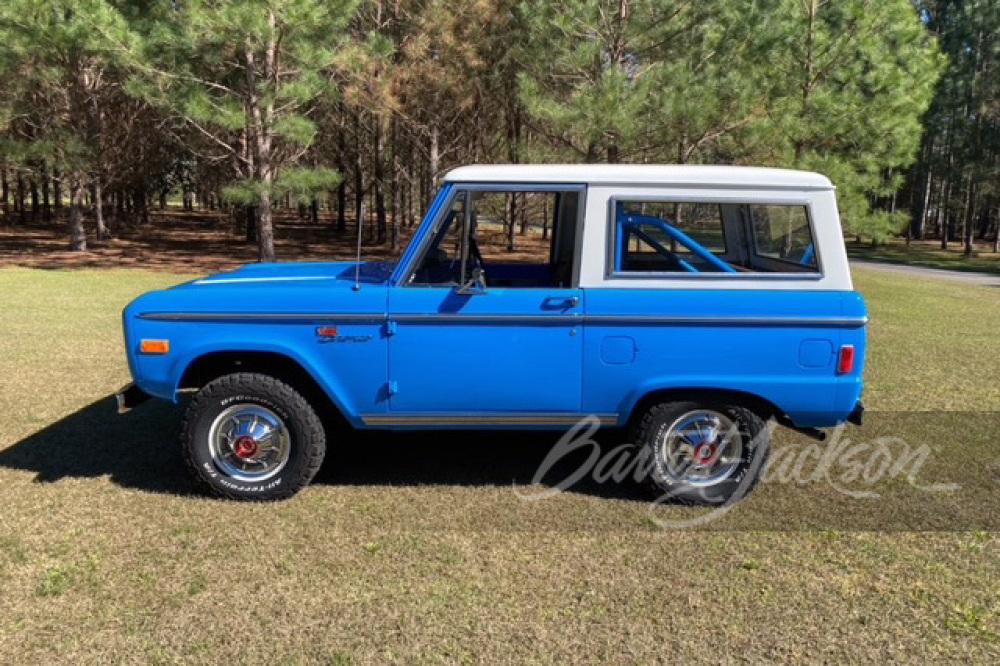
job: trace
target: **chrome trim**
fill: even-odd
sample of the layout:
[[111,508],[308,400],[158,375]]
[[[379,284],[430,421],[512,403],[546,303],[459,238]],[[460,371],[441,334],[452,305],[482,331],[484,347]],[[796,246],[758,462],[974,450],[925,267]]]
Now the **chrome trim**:
[[817,281],[823,278],[825,274],[813,272],[739,272],[735,273],[713,272],[694,273],[684,272],[641,272],[637,271],[625,272],[617,272],[613,270],[605,275],[607,279],[640,280],[645,279],[682,280],[708,280],[712,279],[737,280],[804,280]]
[[693,316],[651,315],[587,315],[583,317],[584,323],[680,324],[719,325],[760,325],[783,326],[864,326],[869,322],[869,317],[794,317],[772,316],[749,317],[737,316]]
[[394,321],[405,322],[439,322],[462,323],[494,323],[498,322],[525,323],[566,323],[579,324],[584,320],[584,316],[580,314],[526,315],[510,314],[477,314],[427,313],[412,313],[410,314],[394,314],[389,318]]
[[388,321],[409,322],[433,322],[467,324],[472,323],[487,323],[598,324],[678,324],[723,325],[820,326],[865,326],[869,321],[869,317],[704,316],[615,314],[589,315],[579,313],[544,315],[426,313],[404,313],[388,316],[383,314],[333,313],[284,313],[152,312],[136,315],[140,319],[160,321],[247,322],[294,322],[343,321],[377,323]]
[[[606,280],[614,279],[637,280],[645,279],[682,280],[753,280],[757,279],[786,281],[795,280],[819,281],[826,276],[820,251],[815,241],[816,237],[812,211],[812,200],[807,197],[766,197],[756,201],[746,196],[731,197],[713,196],[638,195],[625,194],[609,197],[608,202],[604,276]],[[817,271],[774,272],[754,271],[730,273],[718,272],[691,273],[684,271],[671,272],[657,271],[616,271],[614,267],[617,244],[617,221],[615,213],[618,202],[661,203],[713,203],[721,205],[752,206],[756,205],[799,206],[806,208],[809,229],[814,242],[817,265]],[[756,239],[750,236],[752,254],[760,255],[756,250]]]
[[[456,188],[452,183],[452,189],[448,194],[448,198],[443,203],[436,216],[428,222],[423,222],[415,229],[414,236],[418,235],[422,231],[421,227],[425,224],[430,226],[420,239],[419,245],[415,249],[409,262],[404,265],[398,265],[395,274],[399,274],[399,279],[392,285],[399,287],[409,287],[409,281],[423,260],[429,245],[433,241],[433,237],[437,232],[437,228],[450,212],[459,196],[466,196],[466,191]],[[464,204],[468,207],[468,201]]]
[[259,277],[225,278],[205,278],[194,281],[192,284],[197,285],[206,285],[257,282],[283,282],[304,281],[327,280],[341,280],[342,278],[335,276],[263,276]]
[[[577,218],[576,238],[577,244],[581,243],[588,187],[587,183],[562,183],[530,182],[526,183],[514,182],[485,182],[447,181],[453,189],[448,199],[439,211],[438,216],[429,223],[433,229],[445,218],[460,195],[464,196],[471,192],[494,191],[525,192],[580,192],[580,197]],[[398,267],[400,278],[393,286],[418,287],[407,283],[421,262],[434,233],[428,232],[422,239],[411,260],[407,265]],[[579,259],[574,259],[573,263],[574,267],[573,286],[579,285]],[[471,200],[466,201],[466,209],[471,212]],[[579,247],[575,247],[576,257],[580,257]]]
[[[564,425],[568,426],[577,424],[587,414],[573,413],[553,413],[545,414],[522,413],[518,414],[361,414],[362,423],[369,426],[382,425],[418,425],[427,426],[450,425]],[[614,425],[618,423],[619,417],[616,413],[596,415],[602,425]]]
[[238,313],[216,312],[144,312],[137,315],[138,319],[161,321],[182,321],[215,322],[237,321],[244,322],[303,322],[326,321],[348,321],[382,323],[387,319],[386,314],[332,313]]
[[590,183],[582,182],[565,182],[561,183],[541,180],[535,181],[458,181],[446,181],[454,187],[461,188],[471,191],[504,191],[527,192],[566,191],[585,190]]

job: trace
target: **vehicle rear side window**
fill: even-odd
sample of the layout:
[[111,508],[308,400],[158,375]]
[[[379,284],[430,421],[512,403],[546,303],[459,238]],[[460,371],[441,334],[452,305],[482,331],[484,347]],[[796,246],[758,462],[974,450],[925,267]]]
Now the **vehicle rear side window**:
[[611,272],[618,275],[663,273],[692,276],[698,274],[734,275],[742,273],[817,273],[818,265],[807,206],[801,205],[719,202],[613,200],[614,234],[611,254]]
[[749,205],[749,211],[752,223],[755,253],[758,257],[774,259],[815,270],[817,266],[812,234],[806,206],[776,205]]

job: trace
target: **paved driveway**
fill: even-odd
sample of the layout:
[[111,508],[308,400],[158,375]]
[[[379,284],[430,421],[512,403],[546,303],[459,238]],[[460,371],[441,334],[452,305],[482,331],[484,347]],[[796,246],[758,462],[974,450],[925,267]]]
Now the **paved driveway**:
[[958,271],[923,267],[856,259],[850,259],[849,263],[852,268],[858,267],[875,270],[913,275],[918,277],[922,277],[990,286],[1000,286],[1000,275],[987,273]]

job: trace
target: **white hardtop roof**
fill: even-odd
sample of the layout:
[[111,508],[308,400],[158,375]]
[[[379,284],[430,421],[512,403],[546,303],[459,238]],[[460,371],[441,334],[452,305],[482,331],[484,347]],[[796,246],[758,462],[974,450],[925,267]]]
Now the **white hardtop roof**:
[[771,168],[735,166],[594,164],[500,164],[496,165],[472,165],[452,169],[445,177],[446,182],[489,183],[513,183],[648,185],[708,185],[788,188],[801,189],[833,189],[833,184],[824,176],[811,172]]

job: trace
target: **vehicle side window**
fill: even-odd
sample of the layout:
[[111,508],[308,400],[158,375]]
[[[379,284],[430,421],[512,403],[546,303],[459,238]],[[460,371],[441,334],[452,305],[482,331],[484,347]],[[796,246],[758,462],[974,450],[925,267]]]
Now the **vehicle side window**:
[[743,273],[815,273],[818,267],[807,207],[802,205],[708,202],[613,200],[614,222],[610,261],[613,274],[715,274],[732,275]]
[[774,205],[750,205],[749,211],[752,222],[755,253],[757,257],[774,259],[815,270],[817,266],[812,235],[806,206]]
[[418,286],[450,285],[455,286],[459,285],[461,280],[461,265],[462,235],[467,197],[467,192],[458,192],[451,206],[431,231],[431,239],[430,244],[421,257],[416,269],[411,276],[408,284]]
[[[457,286],[468,280],[473,269],[480,269],[487,286],[506,287],[569,287],[572,275],[581,191],[576,189],[470,189],[457,190],[452,206],[431,231],[431,238],[407,284],[411,286]],[[465,278],[461,275],[464,264],[466,272]]]
[[616,269],[625,272],[725,272],[725,266],[716,258],[726,254],[726,242],[720,206],[715,204],[668,202],[641,202],[627,201],[618,204],[617,221],[620,249],[620,261]]

